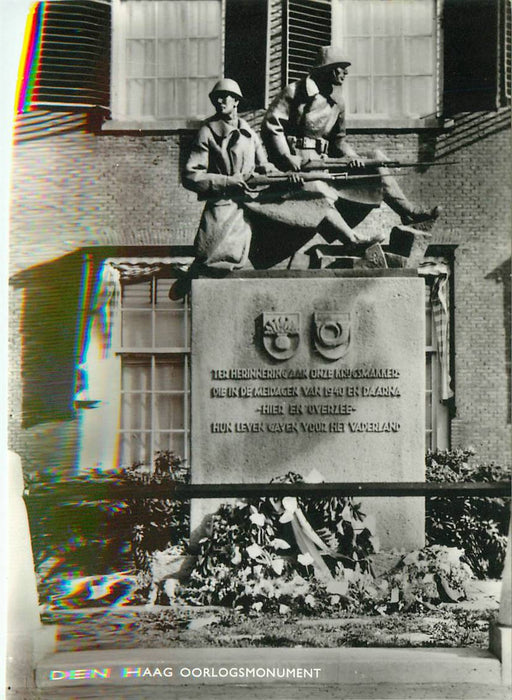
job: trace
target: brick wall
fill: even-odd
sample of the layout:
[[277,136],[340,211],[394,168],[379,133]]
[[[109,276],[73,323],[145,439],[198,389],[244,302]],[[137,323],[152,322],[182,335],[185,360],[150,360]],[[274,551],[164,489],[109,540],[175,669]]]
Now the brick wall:
[[[510,114],[506,112],[461,115],[450,130],[420,133],[351,133],[352,142],[361,152],[379,147],[392,158],[458,161],[445,167],[428,168],[425,172],[409,171],[400,181],[410,197],[427,205],[440,204],[444,210],[432,242],[458,244],[455,259],[455,312],[457,415],[452,427],[453,446],[472,444],[483,459],[510,463],[510,284],[507,272],[510,268]],[[180,172],[192,134],[181,131],[164,135],[96,135],[88,131],[85,119],[78,115],[70,125],[61,116],[55,115],[29,134],[26,119],[14,151],[11,220],[11,269],[13,274],[85,246],[110,245],[129,246],[192,244],[201,209],[194,195],[181,187]],[[398,218],[386,206],[372,213],[363,225],[367,231],[384,227],[388,231]],[[19,411],[19,373],[12,356],[14,422]],[[12,307],[14,336],[19,320],[19,296]],[[23,450],[18,431],[14,430],[17,448]],[[40,427],[34,441],[49,428]],[[59,435],[64,428],[60,425],[51,428]],[[260,115],[252,115],[250,120],[256,124]],[[66,434],[67,445],[72,445],[72,437]]]

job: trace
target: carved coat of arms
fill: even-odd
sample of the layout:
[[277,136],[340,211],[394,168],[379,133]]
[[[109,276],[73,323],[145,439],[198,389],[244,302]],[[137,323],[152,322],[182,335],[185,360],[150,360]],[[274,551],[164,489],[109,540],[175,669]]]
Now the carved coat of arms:
[[339,359],[347,353],[350,343],[350,324],[351,322],[350,313],[343,313],[332,311],[314,312],[313,323],[313,336],[315,348],[324,358],[331,360]]
[[291,358],[297,350],[300,340],[300,313],[279,313],[263,312],[263,345],[268,354],[274,358],[280,360],[285,360]]

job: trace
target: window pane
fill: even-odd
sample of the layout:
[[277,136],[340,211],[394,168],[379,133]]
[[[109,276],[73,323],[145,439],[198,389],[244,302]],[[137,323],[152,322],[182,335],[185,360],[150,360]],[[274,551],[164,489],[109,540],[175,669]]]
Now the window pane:
[[151,318],[151,311],[145,311],[125,310],[122,314],[122,345],[125,347],[152,347]]
[[353,38],[347,40],[345,43],[347,55],[351,61],[351,65],[349,68],[349,75],[351,76],[348,81],[349,86],[353,79],[351,75],[369,75],[371,71],[372,46],[370,38]]
[[412,116],[416,115],[422,117],[433,114],[435,110],[433,79],[429,77],[418,76],[420,77],[411,77],[405,79],[405,103],[406,113]]
[[427,353],[426,358],[426,387],[427,391],[431,391],[433,386],[432,377],[433,366],[433,362],[436,362],[437,360],[431,353]]
[[351,113],[356,114],[371,114],[371,82],[370,78],[358,77],[353,77],[348,86],[348,103]]
[[403,72],[402,57],[402,48],[401,39],[391,38],[376,38],[374,41],[374,75],[399,75]]
[[135,429],[151,430],[151,394],[147,393],[125,393],[122,395],[121,410],[121,421],[122,429],[126,430]]
[[150,453],[151,449],[151,438],[149,434],[133,432],[129,433],[121,433],[120,444],[120,457],[122,465],[132,465],[138,462],[150,465],[152,462]]
[[173,391],[182,391],[184,388],[184,366],[183,359],[163,359],[157,358],[155,369],[155,390],[160,391],[170,390]]
[[404,22],[404,31],[406,35],[421,34],[431,34],[433,30],[433,17],[434,3],[430,0],[403,0]]
[[360,0],[337,0],[341,1],[342,15],[343,19],[342,24],[342,30],[345,36],[362,35],[367,35],[371,33],[369,21],[370,14],[368,14],[371,10],[371,0],[364,2]]
[[136,38],[153,37],[155,33],[155,4],[150,0],[138,0],[135,2],[128,2],[124,3],[127,19],[127,36]]
[[147,117],[154,114],[155,102],[155,85],[154,80],[150,79],[143,80],[141,79],[127,79],[127,89],[126,108],[129,115],[139,117]]
[[433,69],[433,46],[431,38],[419,37],[406,38],[404,47],[405,49],[405,72],[410,75],[421,74],[431,76]]
[[158,75],[163,78],[176,77],[186,77],[191,71],[191,67],[188,60],[187,40],[162,40],[158,42]]
[[183,395],[157,394],[155,397],[155,420],[153,429],[158,430],[184,429],[184,418]]
[[123,287],[122,296],[122,304],[124,308],[128,307],[133,308],[149,308],[151,305],[151,282],[145,282],[132,285],[125,284]]
[[155,438],[155,451],[160,450],[169,450],[182,457],[185,453],[184,449],[185,437],[184,433],[156,433]]
[[386,36],[400,36],[402,32],[402,3],[396,0],[392,2],[382,2],[382,0],[372,1],[373,9],[373,32],[375,36],[381,35]]
[[184,300],[174,301],[169,298],[169,291],[172,285],[175,281],[175,279],[169,278],[158,278],[156,281],[156,304],[158,308],[175,309],[184,309]]
[[133,391],[149,391],[151,387],[151,370],[149,358],[132,360],[127,358],[123,360],[122,371],[122,390],[126,392]]
[[156,347],[185,347],[185,311],[165,311],[157,310],[156,313],[155,343]]
[[374,111],[376,114],[397,115],[402,114],[401,83],[401,78],[390,78],[382,77],[375,80],[374,89]]
[[156,68],[155,53],[155,46],[154,41],[142,40],[129,40],[127,43],[127,76],[130,78],[141,78],[154,77]]
[[432,430],[433,423],[432,422],[432,397],[431,393],[427,393],[425,398],[426,428],[428,430]]

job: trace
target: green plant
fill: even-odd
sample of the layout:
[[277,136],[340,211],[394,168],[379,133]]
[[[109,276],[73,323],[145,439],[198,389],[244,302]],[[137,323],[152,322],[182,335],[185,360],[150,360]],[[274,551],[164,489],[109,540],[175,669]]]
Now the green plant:
[[[498,578],[502,572],[506,548],[508,525],[510,514],[510,498],[470,497],[443,498],[435,496],[426,499],[426,536],[428,544],[436,544],[463,549],[467,560],[478,578]],[[471,463],[474,453],[472,449],[428,452],[426,459],[426,481],[443,482],[484,482],[505,480],[510,479],[510,471],[495,464],[484,465]]]

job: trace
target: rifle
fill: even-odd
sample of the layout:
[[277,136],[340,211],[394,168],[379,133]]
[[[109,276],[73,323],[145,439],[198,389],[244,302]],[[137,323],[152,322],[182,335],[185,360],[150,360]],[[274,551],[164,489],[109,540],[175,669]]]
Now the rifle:
[[[395,169],[402,168],[410,168],[424,166],[442,166],[454,164],[458,161],[447,161],[443,162],[435,161],[413,162],[391,161],[386,161],[371,159],[367,159],[363,161],[364,163],[364,169],[389,168]],[[345,158],[326,158],[324,159],[312,159],[304,163],[301,167],[303,171],[319,170],[338,171],[342,172],[349,171],[348,160]]]
[[[312,181],[317,181],[336,182],[336,184],[345,184],[349,185],[361,181],[369,181],[373,180],[377,181],[382,178],[390,175],[375,173],[371,174],[351,175],[347,172],[333,172],[327,169],[320,170],[308,170],[293,172],[281,172],[264,175],[253,174],[246,180],[246,184],[249,189],[277,184],[299,185],[303,182]],[[395,173],[392,177],[405,175],[405,173]]]

